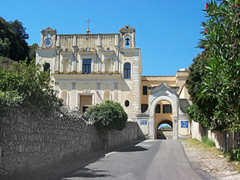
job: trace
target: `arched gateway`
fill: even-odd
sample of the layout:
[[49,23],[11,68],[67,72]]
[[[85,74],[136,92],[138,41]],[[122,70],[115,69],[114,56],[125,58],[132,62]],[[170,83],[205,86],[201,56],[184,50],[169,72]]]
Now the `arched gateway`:
[[158,102],[163,100],[166,101],[170,102],[171,106],[172,106],[173,122],[173,139],[177,139],[178,115],[178,97],[177,93],[178,87],[173,87],[169,86],[164,82],[162,82],[159,86],[155,87],[150,87],[149,90],[151,91],[151,95],[149,97],[149,106],[150,110],[149,115],[149,138],[154,139],[157,137],[156,129],[157,129],[155,121],[155,115],[154,117],[155,112],[155,108]]
[[[156,139],[157,137],[157,127],[159,123],[158,121],[157,123],[156,117],[157,117],[155,113],[156,111],[156,107],[160,101],[162,101],[169,102],[171,106],[172,126],[173,132],[173,139],[177,139],[178,137],[178,131],[179,127],[178,123],[180,122],[179,119],[179,111],[181,114],[181,111],[179,105],[179,97],[177,93],[179,87],[175,86],[171,86],[167,85],[164,81],[159,86],[151,87],[148,88],[151,93],[149,96],[148,105],[148,109],[145,113],[141,114],[138,115],[139,124],[141,129],[144,136],[150,139]],[[145,126],[143,126],[143,122],[145,122]]]

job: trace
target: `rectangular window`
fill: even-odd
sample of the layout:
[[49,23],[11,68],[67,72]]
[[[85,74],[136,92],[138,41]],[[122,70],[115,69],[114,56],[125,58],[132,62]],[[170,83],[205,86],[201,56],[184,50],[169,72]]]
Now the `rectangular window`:
[[91,59],[83,59],[83,66],[82,73],[85,74],[90,74],[91,72]]
[[163,107],[163,113],[172,113],[172,109],[171,104],[164,104]]
[[155,109],[155,113],[161,113],[161,105],[159,104],[158,103]]
[[148,108],[148,104],[141,104],[141,112],[144,113]]
[[147,95],[148,89],[148,87],[147,86],[143,86],[143,95]]

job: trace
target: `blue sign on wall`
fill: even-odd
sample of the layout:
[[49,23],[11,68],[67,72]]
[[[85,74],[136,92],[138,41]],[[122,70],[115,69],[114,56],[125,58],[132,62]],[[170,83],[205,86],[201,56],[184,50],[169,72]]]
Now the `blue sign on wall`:
[[140,125],[147,125],[147,120],[140,120]]
[[188,128],[188,121],[181,121],[181,128]]

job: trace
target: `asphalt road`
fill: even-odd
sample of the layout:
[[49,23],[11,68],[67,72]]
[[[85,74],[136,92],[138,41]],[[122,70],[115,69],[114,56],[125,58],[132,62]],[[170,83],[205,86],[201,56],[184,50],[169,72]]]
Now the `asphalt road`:
[[69,176],[65,176],[62,180],[94,180],[98,179],[103,180],[169,180],[190,180],[211,179],[207,176],[193,168],[185,154],[180,140],[147,140],[139,143],[131,144],[124,148],[111,152],[107,154],[102,158],[78,170]]

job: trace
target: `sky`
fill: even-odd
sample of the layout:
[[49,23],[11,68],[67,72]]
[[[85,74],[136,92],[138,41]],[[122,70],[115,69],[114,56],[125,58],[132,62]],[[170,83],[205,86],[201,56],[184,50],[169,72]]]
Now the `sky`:
[[89,28],[92,34],[105,33],[119,33],[120,28],[129,25],[136,28],[136,47],[141,48],[142,64],[143,70],[142,75],[147,76],[160,76],[175,75],[178,70],[182,68],[187,68],[191,65],[193,58],[203,51],[197,47],[199,41],[202,37],[201,31],[203,31],[200,23],[206,19],[203,10],[207,0],[0,0],[0,16],[7,21],[13,21],[17,19],[22,22],[29,36],[27,41],[29,45],[36,43],[40,44],[41,36],[40,31],[48,27],[56,29],[58,34],[82,34],[86,33],[87,27],[87,18],[91,21]]

